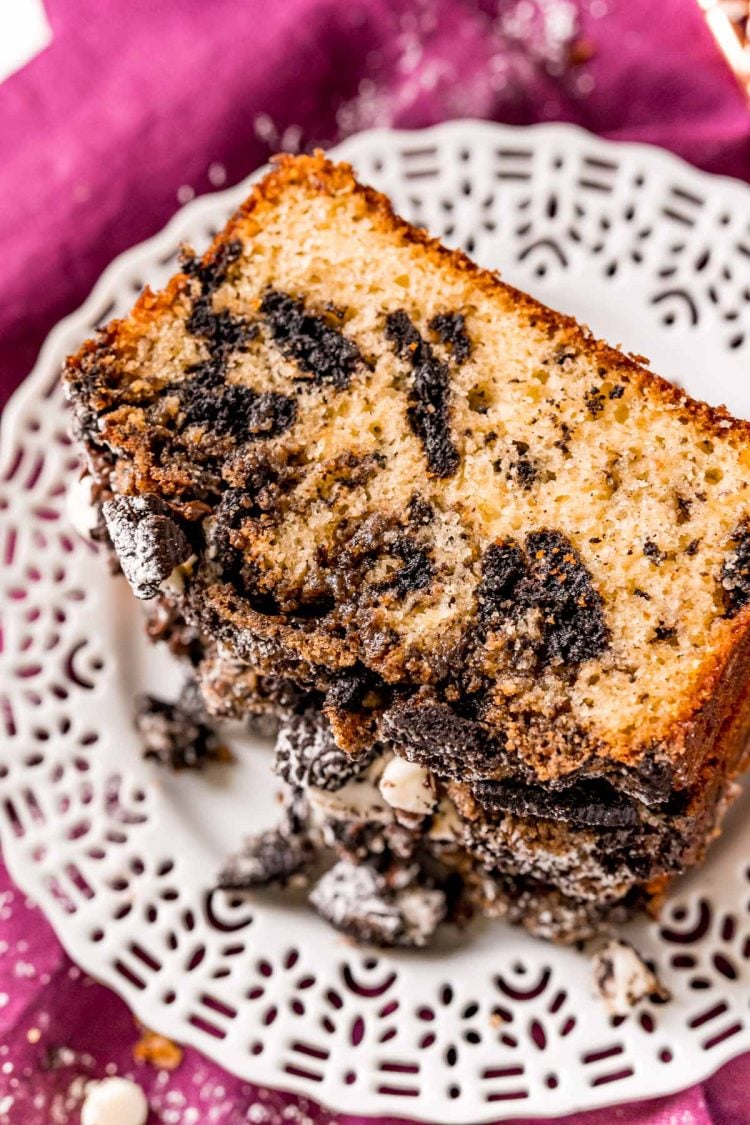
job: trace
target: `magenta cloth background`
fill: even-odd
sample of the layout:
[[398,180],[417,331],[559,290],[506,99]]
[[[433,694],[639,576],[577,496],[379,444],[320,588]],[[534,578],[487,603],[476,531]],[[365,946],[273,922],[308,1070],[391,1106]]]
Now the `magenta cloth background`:
[[[650,142],[668,147],[702,168],[750,179],[750,109],[713,44],[692,0],[160,0],[45,0],[54,43],[0,87],[0,404],[27,373],[49,328],[84,299],[100,272],[118,252],[158,230],[186,197],[238,181],[276,149],[328,144],[357,129],[380,124],[418,128],[450,117],[475,116],[516,123],[558,119],[576,122],[607,137]],[[0,866],[0,1123],[24,1125],[76,1122],[85,1078],[131,1072],[150,1094],[151,1122],[228,1125],[310,1121],[325,1125],[335,1117],[305,1100],[251,1088],[190,1051],[172,1074],[131,1061],[137,1029],[123,1002],[72,966],[39,911],[28,905]],[[750,1055],[731,1063],[706,1084],[670,1098],[568,1118],[589,1125],[732,1125],[750,1122]]]

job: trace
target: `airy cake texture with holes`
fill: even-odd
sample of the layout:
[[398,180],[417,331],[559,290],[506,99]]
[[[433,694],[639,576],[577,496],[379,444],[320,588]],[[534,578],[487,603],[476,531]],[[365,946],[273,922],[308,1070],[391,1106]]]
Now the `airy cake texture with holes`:
[[[486,910],[494,903],[551,936],[580,936],[581,928],[554,920],[581,909],[593,927],[609,913],[661,893],[669,875],[700,858],[731,795],[731,779],[743,766],[750,707],[747,684],[750,649],[750,426],[690,399],[644,367],[396,218],[384,198],[356,183],[350,169],[315,157],[286,158],[256,189],[201,261],[189,256],[164,293],[144,293],[129,317],[110,325],[69,362],[65,378],[112,544],[133,590],[192,633],[199,680],[235,714],[259,710],[257,688],[268,683],[281,711],[322,708],[338,745],[357,760],[379,746],[424,768],[462,822],[460,857],[451,861]],[[437,814],[398,809],[410,832],[425,836]]]

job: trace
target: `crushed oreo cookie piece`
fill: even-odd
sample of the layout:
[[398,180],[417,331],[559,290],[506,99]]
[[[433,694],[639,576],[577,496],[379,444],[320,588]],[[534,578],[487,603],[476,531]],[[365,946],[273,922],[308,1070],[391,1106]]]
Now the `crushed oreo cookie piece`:
[[627,1016],[640,1001],[647,998],[663,1002],[670,999],[670,993],[659,980],[655,973],[632,945],[620,939],[611,939],[595,952],[592,959],[593,978],[596,993],[604,1002],[610,1016]]
[[730,542],[733,549],[727,557],[721,570],[720,584],[728,617],[733,617],[750,602],[750,520],[743,520],[732,534]]
[[149,599],[156,595],[162,582],[167,579],[175,568],[190,558],[192,549],[187,537],[177,522],[171,509],[155,495],[147,494],[140,496],[118,496],[101,504],[108,533],[124,574],[137,598]]
[[450,423],[450,372],[447,364],[437,356],[428,341],[424,339],[403,309],[388,314],[386,321],[386,337],[393,345],[398,356],[409,363],[411,370],[407,414],[411,428],[421,441],[430,471],[436,476],[443,478],[451,476],[456,472],[460,458],[452,437]]
[[596,417],[603,411],[606,401],[600,387],[592,386],[586,394],[585,399],[586,406],[588,411],[592,417]]
[[377,675],[362,665],[358,664],[353,667],[342,672],[331,682],[325,697],[325,707],[334,712],[355,713],[364,705],[364,700],[368,693],[382,683]]
[[302,378],[311,377],[315,383],[328,383],[339,389],[346,389],[355,371],[363,362],[358,346],[338,328],[331,325],[325,317],[312,314],[306,310],[304,301],[284,292],[268,289],[261,302],[260,311],[272,338],[284,356],[294,361],[303,373]]
[[409,520],[410,524],[416,527],[421,526],[427,526],[432,523],[435,518],[435,510],[432,504],[416,492],[411,496],[407,506]]
[[606,648],[610,638],[604,617],[604,603],[578,553],[566,536],[556,530],[544,530],[528,534],[523,550],[513,542],[494,544],[485,551],[482,579],[477,588],[478,617],[482,628],[494,627],[534,609],[540,611],[539,633],[532,645],[540,666],[575,664],[594,658]]
[[259,392],[247,386],[235,384],[223,385],[218,393],[206,388],[204,384],[191,381],[184,386],[181,397],[185,425],[201,425],[222,435],[230,436],[239,441],[259,440],[274,437],[286,431],[295,422],[297,407],[296,401],[288,396],[274,392]]
[[604,603],[577,551],[563,534],[553,529],[528,534],[525,544],[529,562],[529,586],[526,592],[530,605],[538,605],[543,615],[542,638],[540,658],[542,664],[575,664],[597,657],[608,645],[609,635],[604,616]]
[[510,468],[510,475],[524,490],[528,490],[537,480],[539,473],[538,463],[529,455],[530,446],[527,442],[519,441],[513,441],[517,456]]
[[677,638],[677,628],[660,621],[654,629],[652,640],[658,642],[671,642]]
[[399,745],[399,753],[441,775],[465,781],[467,777],[481,776],[496,765],[501,751],[502,735],[495,738],[478,722],[457,714],[450,705],[441,700],[428,688],[423,688],[411,697],[395,701],[383,714],[380,724],[380,735],[383,741]]
[[[181,264],[184,272],[199,282],[200,292],[194,299],[185,327],[188,332],[202,339],[207,347],[210,355],[209,360],[197,367],[198,378],[193,381],[193,398],[196,394],[198,387],[216,386],[223,382],[226,372],[227,359],[232,351],[245,350],[249,342],[258,335],[258,326],[244,317],[238,316],[227,309],[214,310],[212,295],[226,280],[233,264],[242,254],[242,244],[236,239],[222,245],[208,262],[203,262],[194,256],[183,255]],[[184,388],[180,388],[180,393],[184,394]]]
[[195,302],[186,324],[187,331],[202,338],[206,344],[213,359],[220,362],[226,359],[229,353],[236,350],[244,350],[249,342],[258,334],[258,326],[244,318],[236,316],[226,309],[214,310],[209,297],[199,297]]
[[326,820],[322,827],[322,836],[325,844],[333,850],[339,859],[347,859],[353,862],[370,864],[380,871],[386,871],[396,859],[403,862],[413,860],[415,853],[420,850],[423,842],[420,833],[398,823],[395,819],[389,823],[379,821],[336,819]]
[[293,787],[314,787],[321,790],[336,791],[362,772],[374,757],[374,749],[357,756],[342,751],[336,743],[325,715],[318,711],[307,710],[301,714],[290,715],[283,720],[278,733],[275,750],[274,771],[286,782]]
[[476,590],[479,620],[485,625],[491,625],[495,620],[505,616],[515,595],[516,590],[526,573],[526,560],[523,552],[517,544],[511,541],[490,544],[485,553],[482,563],[482,578]]
[[434,569],[429,550],[409,537],[404,535],[396,538],[387,546],[387,554],[400,561],[402,565],[392,576],[376,585],[375,590],[379,592],[392,592],[396,598],[403,598],[410,592],[427,589],[431,584],[434,574]]
[[637,827],[640,822],[639,811],[635,800],[616,789],[607,781],[597,779],[581,780],[567,788],[551,790],[539,785],[527,784],[511,779],[480,779],[472,783],[472,793],[485,809],[498,810],[520,816],[529,816],[587,826],[604,826],[610,828]]
[[451,348],[453,357],[456,363],[460,365],[470,357],[472,350],[472,343],[465,326],[465,317],[463,313],[455,312],[449,312],[435,315],[430,321],[429,326],[430,330],[435,333],[442,343]]
[[405,867],[394,876],[394,872],[382,873],[369,866],[341,860],[322,877],[310,894],[310,902],[319,914],[337,929],[360,942],[386,947],[393,946],[421,947],[429,943],[446,912],[446,898],[443,891],[425,886],[420,879],[416,868]]
[[177,702],[169,702],[152,695],[142,695],[137,701],[135,724],[142,741],[144,757],[174,770],[200,769],[211,761],[228,760],[229,752],[223,747],[212,729],[202,720],[198,690],[188,687]]
[[309,871],[315,862],[317,853],[313,841],[301,827],[292,825],[287,820],[278,826],[246,838],[240,851],[230,857],[218,877],[217,884],[221,889],[238,891],[273,885],[286,886],[291,883],[300,884],[305,882]]
[[653,540],[645,540],[643,547],[643,554],[656,566],[660,566],[667,556],[658,546]]
[[364,826],[390,824],[393,820],[393,812],[379,791],[378,785],[385,763],[385,758],[375,757],[367,768],[349,779],[341,786],[335,789],[308,787],[306,792],[311,812],[318,822],[327,825],[336,822],[358,823]]

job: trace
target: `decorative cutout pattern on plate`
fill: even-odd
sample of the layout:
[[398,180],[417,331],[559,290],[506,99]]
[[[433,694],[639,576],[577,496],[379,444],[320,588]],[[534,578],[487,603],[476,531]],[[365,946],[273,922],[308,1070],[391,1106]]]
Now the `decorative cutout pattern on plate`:
[[[739,806],[706,867],[677,886],[660,924],[643,920],[628,929],[633,941],[654,960],[676,999],[666,1006],[646,1005],[625,1020],[610,1020],[590,995],[590,969],[586,957],[542,944],[496,922],[445,939],[435,952],[375,954],[349,947],[299,903],[260,894],[246,900],[211,890],[214,872],[241,834],[273,818],[275,788],[263,746],[237,736],[238,763],[194,777],[164,775],[141,760],[132,723],[132,695],[145,687],[171,693],[180,677],[167,655],[144,645],[138,611],[120,579],[106,579],[104,560],[70,529],[64,496],[77,471],[57,375],[62,359],[100,322],[127,309],[145,280],[159,286],[172,271],[181,240],[201,248],[247,191],[248,184],[190,203],[160,235],[114,262],[82,309],[57,327],[5,416],[0,470],[2,643],[0,669],[0,823],[5,853],[15,880],[41,903],[68,949],[87,970],[117,988],[147,1025],[195,1045],[247,1079],[297,1090],[342,1110],[457,1122],[572,1110],[671,1091],[699,1079],[750,1044],[747,1003],[750,974],[750,874]],[[399,210],[554,304],[589,319],[598,332],[652,355],[656,367],[704,397],[750,415],[750,193],[745,186],[704,176],[655,149],[607,144],[569,127],[515,128],[460,122],[419,133],[376,132],[355,137],[340,149],[369,181],[389,192]]]

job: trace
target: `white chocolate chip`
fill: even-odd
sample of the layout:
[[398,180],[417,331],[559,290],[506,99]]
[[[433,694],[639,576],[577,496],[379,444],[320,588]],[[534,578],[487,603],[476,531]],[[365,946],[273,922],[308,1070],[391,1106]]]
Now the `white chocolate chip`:
[[175,595],[181,595],[184,589],[185,578],[189,577],[197,560],[197,556],[192,554],[185,562],[174,567],[169,576],[160,583],[159,590],[164,593],[171,593]]
[[89,1084],[80,1115],[81,1125],[145,1125],[149,1110],[147,1099],[141,1087],[132,1081],[117,1076],[105,1078],[101,1081]]
[[350,820],[358,821],[363,820],[390,823],[394,817],[390,807],[384,800],[378,788],[378,782],[383,772],[384,759],[380,758],[373,762],[364,773],[348,781],[334,792],[313,786],[308,786],[305,792],[314,814],[323,819]]
[[424,816],[431,812],[437,801],[435,782],[430,772],[423,767],[395,756],[388,762],[380,780],[380,792],[391,807]]
[[93,478],[87,473],[70,484],[67,489],[65,504],[67,517],[70,524],[83,539],[90,539],[92,533],[98,525],[99,517],[97,509],[92,500],[92,492]]

